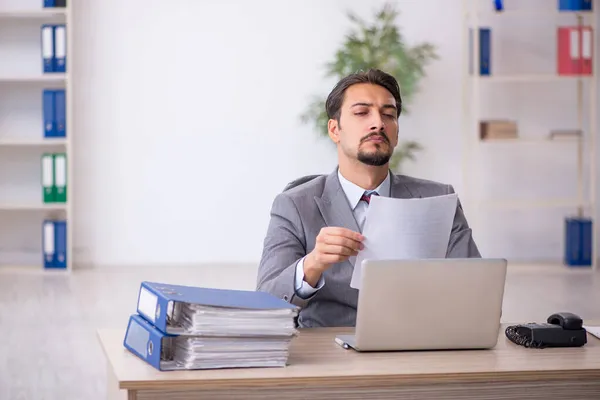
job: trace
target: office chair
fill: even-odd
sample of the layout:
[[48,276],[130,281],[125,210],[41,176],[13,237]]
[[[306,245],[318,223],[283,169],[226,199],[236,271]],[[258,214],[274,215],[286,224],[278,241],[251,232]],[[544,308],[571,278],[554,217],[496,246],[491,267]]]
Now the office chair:
[[315,174],[317,175],[308,175],[298,178],[291,182],[286,185],[283,191],[285,191],[284,192],[302,184],[310,181],[318,177],[323,176],[319,174]]

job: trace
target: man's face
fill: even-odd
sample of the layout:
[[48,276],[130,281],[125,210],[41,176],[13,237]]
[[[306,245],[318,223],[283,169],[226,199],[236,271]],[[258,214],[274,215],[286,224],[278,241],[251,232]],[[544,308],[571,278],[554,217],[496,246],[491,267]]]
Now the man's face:
[[398,125],[396,103],[391,93],[381,86],[367,83],[351,85],[346,91],[343,103],[341,108],[340,121],[330,120],[329,125],[330,138],[339,144],[341,150],[340,155],[357,160],[365,164],[378,166],[385,165],[389,160],[398,141]]

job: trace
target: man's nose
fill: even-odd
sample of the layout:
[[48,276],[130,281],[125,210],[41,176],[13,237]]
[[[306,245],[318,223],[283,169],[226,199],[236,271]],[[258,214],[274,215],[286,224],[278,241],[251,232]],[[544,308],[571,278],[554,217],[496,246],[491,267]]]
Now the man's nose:
[[383,131],[385,127],[384,120],[380,114],[378,113],[374,113],[371,115],[373,115],[370,129],[373,130],[379,131]]

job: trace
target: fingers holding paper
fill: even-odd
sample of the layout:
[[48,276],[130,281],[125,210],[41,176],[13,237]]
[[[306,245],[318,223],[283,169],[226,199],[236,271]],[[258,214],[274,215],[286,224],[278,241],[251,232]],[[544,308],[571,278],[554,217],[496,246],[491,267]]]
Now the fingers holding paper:
[[310,284],[318,281],[322,273],[333,265],[346,260],[355,255],[364,247],[362,243],[364,238],[361,234],[345,228],[339,227],[323,227],[317,237],[314,250],[307,255],[304,265],[305,280]]

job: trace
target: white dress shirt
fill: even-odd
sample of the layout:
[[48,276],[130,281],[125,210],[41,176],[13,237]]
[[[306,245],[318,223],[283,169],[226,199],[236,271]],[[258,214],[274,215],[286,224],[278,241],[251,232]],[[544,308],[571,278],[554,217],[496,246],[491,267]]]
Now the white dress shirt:
[[[361,232],[364,226],[365,216],[368,205],[366,202],[360,200],[366,190],[344,178],[338,168],[338,177],[342,188],[347,198]],[[297,295],[302,298],[306,299],[313,295],[325,285],[323,274],[315,287],[310,286],[304,279],[303,263],[304,257],[297,263],[295,278],[295,290]],[[390,197],[390,174],[388,173],[386,179],[374,190],[381,196]]]

